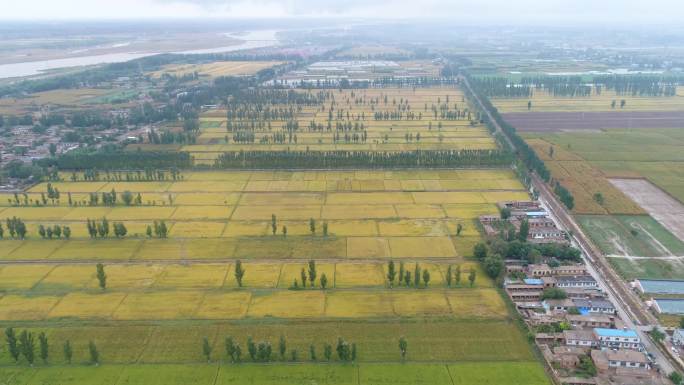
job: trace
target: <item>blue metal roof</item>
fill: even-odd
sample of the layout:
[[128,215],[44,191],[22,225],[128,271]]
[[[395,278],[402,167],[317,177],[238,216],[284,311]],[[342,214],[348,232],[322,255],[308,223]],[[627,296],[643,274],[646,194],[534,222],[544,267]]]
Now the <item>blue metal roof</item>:
[[543,281],[541,279],[527,278],[528,279],[524,279],[524,282],[529,285],[543,285]]
[[596,328],[593,330],[600,336],[611,337],[634,338],[638,338],[636,331],[629,329],[626,330],[620,329]]

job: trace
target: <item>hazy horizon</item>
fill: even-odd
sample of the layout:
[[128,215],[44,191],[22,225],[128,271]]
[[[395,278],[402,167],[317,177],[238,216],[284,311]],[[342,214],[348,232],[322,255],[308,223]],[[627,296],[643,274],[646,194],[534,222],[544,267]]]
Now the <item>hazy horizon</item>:
[[10,21],[61,21],[72,20],[83,21],[106,20],[158,20],[241,19],[356,18],[382,20],[408,20],[425,19],[448,20],[455,17],[454,24],[469,25],[476,24],[487,25],[498,24],[535,26],[529,23],[544,25],[582,25],[593,24],[599,27],[607,25],[626,24],[625,27],[679,23],[684,11],[684,6],[677,0],[655,0],[648,2],[625,2],[618,0],[607,0],[600,2],[581,0],[570,2],[563,0],[521,0],[513,2],[500,0],[484,0],[476,2],[460,0],[427,0],[419,1],[399,0],[395,1],[381,0],[371,2],[359,0],[336,1],[296,0],[281,1],[265,0],[122,0],[115,2],[96,0],[65,0],[57,2],[46,0],[34,0],[25,2],[15,2],[5,5],[0,19]]

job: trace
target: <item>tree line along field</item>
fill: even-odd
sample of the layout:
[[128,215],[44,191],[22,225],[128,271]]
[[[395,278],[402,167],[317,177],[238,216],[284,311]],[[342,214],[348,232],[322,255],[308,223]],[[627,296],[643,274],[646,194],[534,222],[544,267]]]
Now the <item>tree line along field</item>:
[[[678,86],[676,96],[662,97],[621,95],[612,90],[602,90],[599,95],[594,88],[589,96],[556,96],[546,89],[534,89],[531,97],[519,97],[515,98],[497,97],[491,99],[492,104],[502,113],[523,112],[560,112],[577,111],[581,112],[598,111],[621,111],[625,112],[632,111],[684,111],[684,100],[681,96],[684,87]],[[620,105],[622,100],[626,101],[622,109]],[[528,101],[532,101],[531,108],[528,109]],[[616,105],[612,106],[612,101],[616,101]]]
[[[47,190],[47,183],[36,185],[25,195],[5,195],[0,208],[0,218],[19,218],[26,223],[28,234],[25,240],[11,239],[6,231],[0,258],[7,260],[211,260],[230,258],[258,259],[263,258],[458,258],[469,254],[480,237],[473,220],[479,215],[496,212],[495,203],[502,200],[526,199],[527,194],[512,172],[503,170],[422,171],[401,172],[308,172],[280,173],[264,172],[188,173],[176,182],[93,182],[75,181],[51,182],[50,186],[60,191],[60,201],[48,199],[44,207],[42,199]],[[129,232],[120,240],[110,235],[104,239],[91,239],[85,221],[103,219],[124,224]],[[42,226],[69,226],[72,232],[70,239],[41,239],[38,230]],[[119,198],[116,204],[104,206],[101,200],[91,206],[90,193],[110,193],[113,188]],[[154,221],[166,221],[169,237],[163,239],[145,234]],[[141,196],[140,204],[124,205],[120,195],[126,191]],[[276,233],[272,234],[272,215],[276,215]],[[317,229],[311,234],[312,218]],[[323,234],[323,225],[327,226],[327,235]],[[71,193],[72,204],[67,203]]]

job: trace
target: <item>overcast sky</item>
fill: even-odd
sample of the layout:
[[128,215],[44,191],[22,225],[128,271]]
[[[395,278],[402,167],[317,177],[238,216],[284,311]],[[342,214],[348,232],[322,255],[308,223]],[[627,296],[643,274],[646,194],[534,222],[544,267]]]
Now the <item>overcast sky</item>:
[[530,22],[550,23],[583,21],[590,23],[630,23],[645,24],[681,22],[684,18],[684,0],[279,0],[31,0],[2,0],[3,4],[0,19],[46,20],[53,19],[119,19],[142,18],[260,18],[313,16],[361,17],[375,19],[429,17],[453,18],[455,24],[465,20],[470,24],[486,19],[492,22],[512,24],[524,24]]

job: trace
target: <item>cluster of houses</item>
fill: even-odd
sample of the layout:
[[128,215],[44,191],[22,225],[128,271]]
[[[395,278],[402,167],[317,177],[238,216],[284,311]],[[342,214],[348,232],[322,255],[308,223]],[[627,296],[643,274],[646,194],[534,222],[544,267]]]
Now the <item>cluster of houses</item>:
[[558,228],[549,214],[538,202],[532,201],[507,201],[497,203],[502,215],[484,215],[479,217],[479,220],[482,225],[485,232],[488,236],[494,236],[512,227],[518,233],[522,224],[525,220],[528,225],[528,229],[527,242],[540,244],[545,243],[567,244],[569,241],[565,231]]
[[[530,329],[535,331],[535,341],[559,382],[565,384],[662,384],[662,376],[657,371],[643,346],[637,331],[626,328],[609,298],[589,272],[584,263],[561,265],[555,262],[532,264],[525,264],[518,260],[508,260],[506,264],[507,277],[504,282],[505,291],[523,316]],[[498,207],[510,209],[509,222],[516,226],[526,219],[530,222],[529,242],[565,239],[565,234],[554,225],[540,225],[549,232],[532,232],[532,220],[542,219],[538,223],[553,222],[544,209],[534,202],[504,202]],[[492,226],[486,231],[499,232],[495,221],[501,221],[501,217],[491,217]],[[588,361],[596,369],[595,377],[587,365]]]

